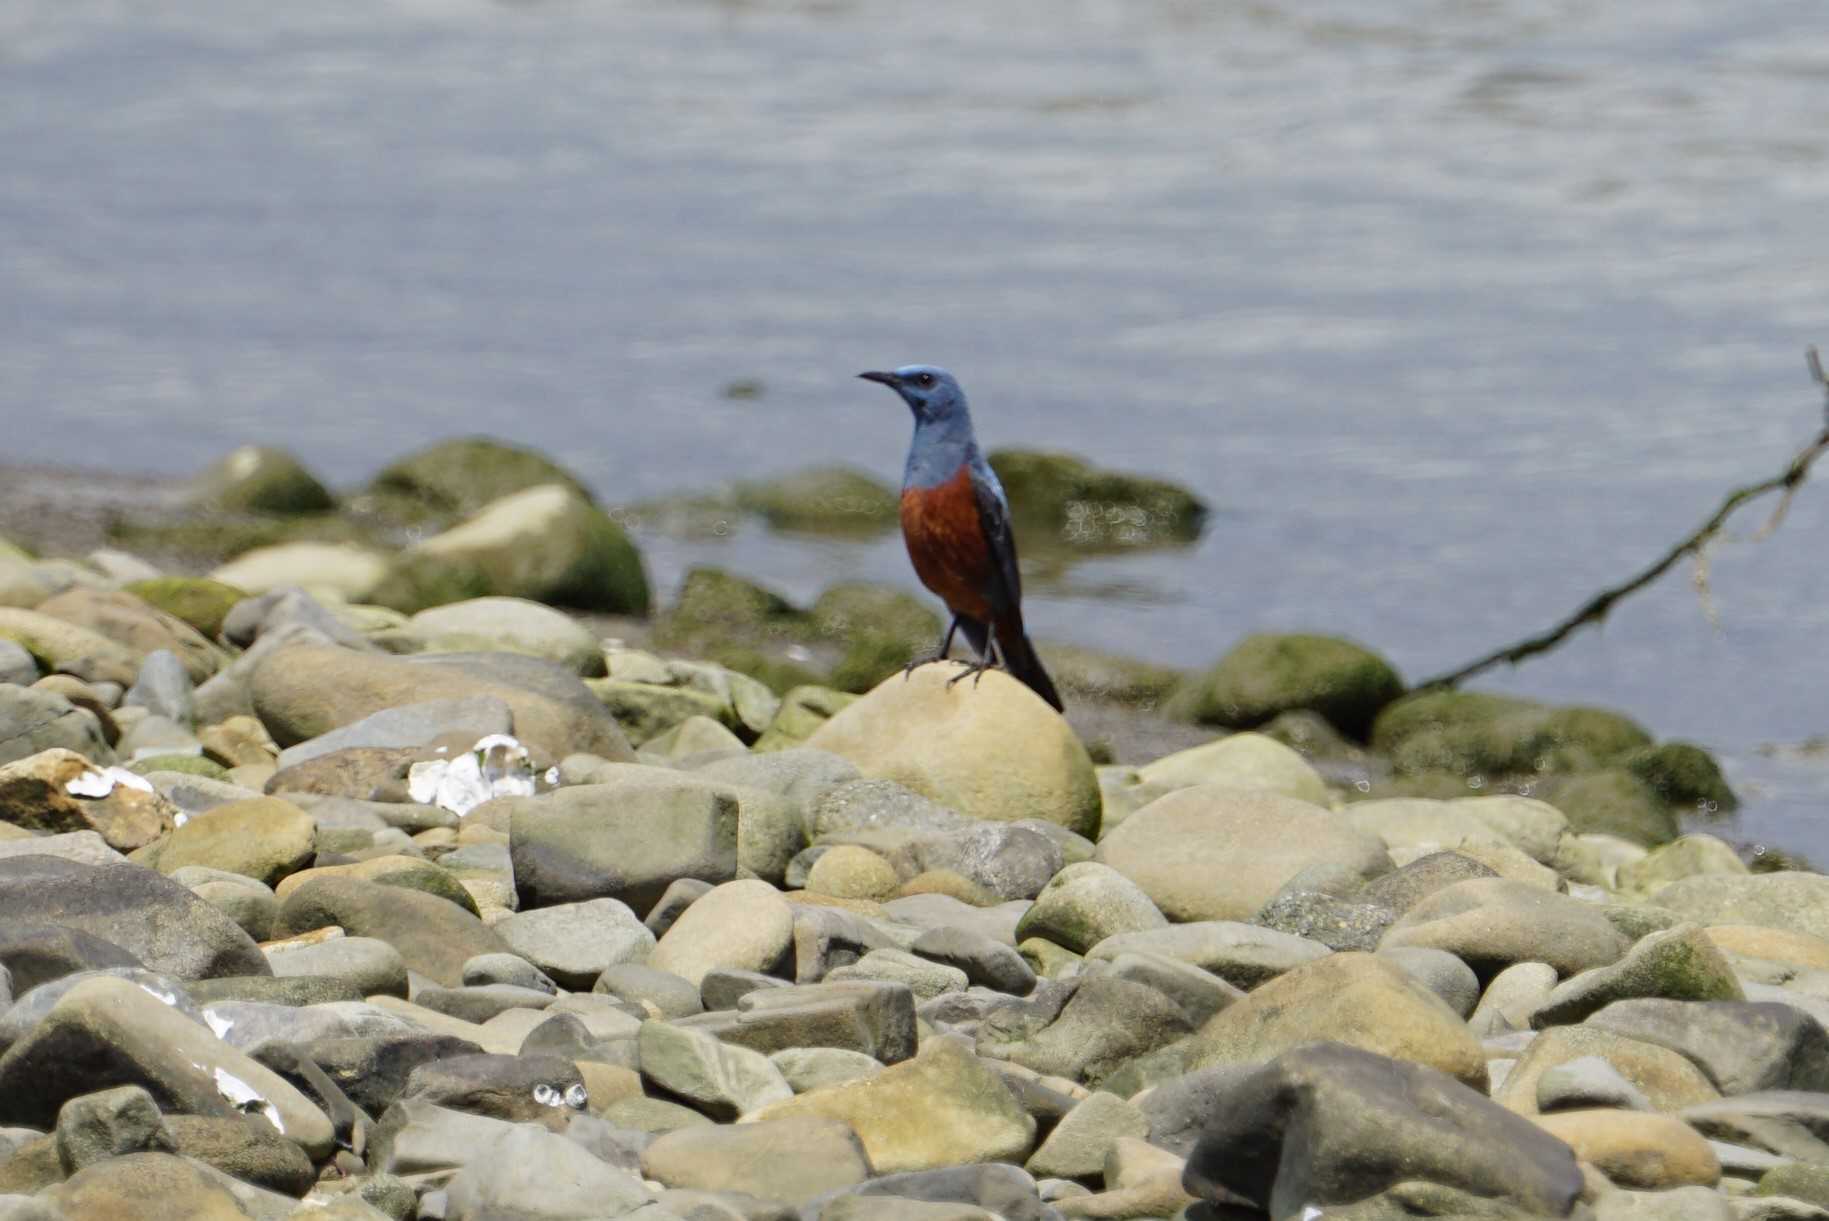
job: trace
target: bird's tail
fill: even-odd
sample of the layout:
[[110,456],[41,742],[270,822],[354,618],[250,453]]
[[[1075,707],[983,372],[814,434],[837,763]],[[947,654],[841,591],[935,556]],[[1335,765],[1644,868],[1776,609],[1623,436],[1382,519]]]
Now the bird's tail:
[[1064,711],[1062,699],[1025,633],[1019,627],[999,630],[997,644],[1009,673],[1027,685],[1057,711]]

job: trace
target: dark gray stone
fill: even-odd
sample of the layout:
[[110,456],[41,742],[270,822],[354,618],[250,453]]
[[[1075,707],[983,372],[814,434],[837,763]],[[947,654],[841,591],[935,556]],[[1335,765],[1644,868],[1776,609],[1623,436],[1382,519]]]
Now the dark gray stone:
[[976,1050],[981,1057],[1008,1060],[1047,1075],[1057,1075],[1096,1086],[1131,1059],[1157,1049],[1191,1032],[1194,1028],[1179,1003],[1154,987],[1107,975],[1084,976],[1055,1019],[1032,1033],[1020,1026],[1013,1032],[1000,1021],[1001,1011],[989,1015],[979,1027]]
[[404,1032],[395,1034],[318,1040],[302,1049],[333,1084],[353,1102],[372,1115],[379,1115],[402,1096],[413,1070],[424,1064],[455,1057],[480,1054],[483,1049],[473,1042],[450,1035],[416,1032]]
[[975,1206],[1012,1221],[1046,1221],[1055,1214],[1041,1202],[1034,1178],[1024,1169],[1007,1163],[991,1163],[885,1175],[854,1187],[834,1192],[806,1204],[800,1213],[804,1221],[819,1221],[828,1205],[843,1198],[896,1199]]
[[644,918],[644,923],[658,940],[664,934],[691,903],[714,888],[713,883],[695,878],[679,878],[669,885]]
[[736,1009],[744,997],[757,990],[787,988],[794,986],[788,981],[762,973],[729,968],[716,968],[706,973],[701,983],[700,992],[702,1007],[707,1012]]
[[1356,902],[1386,907],[1401,916],[1423,899],[1446,887],[1466,880],[1499,876],[1490,867],[1470,857],[1450,850],[1424,856],[1392,872],[1370,881],[1353,897]]
[[144,964],[133,954],[115,943],[71,927],[28,923],[0,927],[0,964],[10,972],[13,996],[21,995],[42,984],[76,972],[114,967],[144,968]]
[[476,1054],[451,1057],[420,1064],[409,1073],[401,1098],[432,1103],[443,1108],[483,1115],[512,1122],[543,1121],[556,1113],[582,1111],[588,1100],[583,1080],[574,1062],[557,1056]]
[[760,989],[743,995],[736,1010],[720,1010],[678,1020],[677,1025],[708,1031],[722,1040],[768,1054],[790,1048],[833,1047],[862,1052],[887,1065],[911,1058],[916,1048],[916,1027],[913,994],[906,985],[882,981],[854,980],[812,985]]
[[1186,1017],[1191,1029],[1196,1029],[1214,1014],[1246,995],[1243,990],[1196,966],[1164,955],[1140,952],[1129,952],[1088,965],[1087,973],[1124,979],[1153,988],[1176,1003]]
[[147,654],[140,666],[134,685],[125,692],[121,701],[122,705],[142,707],[153,715],[163,717],[181,726],[190,726],[195,721],[193,683],[182,661],[170,650],[158,649]]
[[154,1099],[143,1087],[129,1084],[71,1098],[59,1109],[55,1133],[57,1157],[66,1175],[114,1157],[137,1152],[173,1152],[177,1148]]
[[652,1007],[656,1016],[669,1019],[689,1016],[705,1011],[700,990],[687,980],[671,973],[632,963],[609,966],[596,980],[592,992],[611,996],[641,1008]]
[[912,952],[936,962],[963,970],[969,982],[1013,995],[1026,995],[1037,981],[1034,971],[1014,948],[972,929],[956,926],[927,929],[909,947]]
[[423,1007],[464,1021],[481,1024],[506,1011],[519,1008],[539,1010],[551,1005],[556,998],[553,993],[505,984],[490,984],[447,989],[436,987],[424,988],[413,995],[413,1002]]
[[462,983],[468,985],[506,984],[553,994],[557,993],[557,985],[552,979],[527,960],[514,953],[497,952],[478,955],[466,961],[462,970]]
[[1585,1024],[1673,1050],[1694,1062],[1723,1094],[1734,1095],[1769,1090],[1829,1091],[1829,1036],[1813,1017],[1793,1006],[1767,1002],[1702,1002],[1646,998],[1615,1001],[1589,1017]]
[[1322,1043],[1296,1048],[1233,1084],[1209,1120],[1188,1161],[1183,1184],[1191,1194],[1216,1203],[1233,1194],[1279,1217],[1296,1215],[1305,1208],[1352,1204],[1406,1181],[1430,1183],[1517,1206],[1520,1210],[1550,1217],[1568,1217],[1585,1185],[1572,1150],[1539,1127],[1438,1071],[1338,1044]]
[[63,696],[54,692],[0,683],[0,766],[54,748],[69,749],[98,764],[113,763],[115,755],[104,736],[101,722],[91,711],[78,708]]
[[1721,1098],[1690,1106],[1677,1115],[1710,1140],[1748,1146],[1806,1162],[1829,1164],[1829,1093],[1788,1090],[1770,1090]]
[[1285,891],[1277,895],[1254,916],[1250,923],[1317,941],[1337,951],[1372,951],[1397,915],[1395,910],[1383,904],[1360,902],[1316,891]]
[[1241,1083],[1261,1069],[1258,1063],[1217,1065],[1178,1075],[1157,1085],[1137,1103],[1149,1124],[1148,1140],[1152,1144],[1184,1157],[1190,1153],[1206,1128],[1221,1112]]
[[267,961],[253,940],[229,918],[179,884],[150,869],[131,864],[90,866],[40,854],[0,859],[0,929],[30,924],[65,926],[120,946],[150,969],[182,979],[271,974]]

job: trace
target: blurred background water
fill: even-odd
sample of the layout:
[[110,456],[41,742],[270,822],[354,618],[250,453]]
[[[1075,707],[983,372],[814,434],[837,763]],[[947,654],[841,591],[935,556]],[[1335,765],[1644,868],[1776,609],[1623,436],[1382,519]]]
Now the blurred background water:
[[[1255,628],[1341,632],[1379,648],[1416,679],[1545,625],[1694,527],[1730,485],[1775,474],[1821,419],[1801,352],[1829,339],[1829,13],[1818,0],[1619,0],[1001,1],[327,0],[289,7],[215,1],[12,0],[0,8],[0,459],[186,474],[246,440],[287,445],[330,479],[355,484],[390,458],[452,433],[491,432],[552,453],[615,503],[838,460],[896,479],[908,437],[905,410],[854,371],[919,360],[950,365],[968,386],[985,443],[1055,447],[1189,484],[1215,511],[1194,549],[1089,561],[1036,584],[1028,616],[1034,633],[1193,667]],[[1736,834],[1829,857],[1829,763],[1760,751],[1829,733],[1823,643],[1829,628],[1829,491],[1808,485],[1775,538],[1714,553],[1715,629],[1680,574],[1622,605],[1602,630],[1480,687],[1628,710],[1661,736],[1686,736],[1719,750],[1747,801]],[[663,595],[689,562],[719,562],[804,599],[832,580],[859,575],[913,584],[898,542],[824,543],[738,527],[724,538],[643,538]],[[724,397],[735,379],[760,381],[759,398]]]

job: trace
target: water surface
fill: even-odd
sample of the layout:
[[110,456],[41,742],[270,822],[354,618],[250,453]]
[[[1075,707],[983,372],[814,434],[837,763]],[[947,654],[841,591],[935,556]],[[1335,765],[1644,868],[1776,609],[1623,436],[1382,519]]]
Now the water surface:
[[[516,3],[322,0],[307,6],[14,0],[0,12],[0,411],[7,459],[186,473],[245,440],[286,444],[335,481],[357,483],[389,457],[451,433],[491,431],[553,452],[615,503],[833,460],[895,477],[908,436],[904,412],[854,371],[919,359],[949,365],[966,381],[986,443],[1054,446],[1191,484],[1216,510],[1196,550],[1085,563],[1031,596],[1035,633],[1195,666],[1253,628],[1339,631],[1373,644],[1418,678],[1547,624],[1693,527],[1731,485],[1776,473],[1819,423],[1802,348],[1829,341],[1823,216],[1829,200],[1829,17],[1818,0],[1255,2],[1140,0]],[[1482,686],[1611,706],[1722,751],[1750,800],[1736,833],[1829,856],[1829,764],[1766,760],[1754,748],[1829,732],[1822,642],[1829,624],[1828,494],[1807,486],[1777,537],[1714,556],[1715,629],[1680,574],[1622,606],[1602,631]],[[810,543],[739,528],[724,540],[649,540],[663,590],[689,562],[724,562],[801,597],[853,574],[912,583],[898,545]],[[722,397],[736,378],[760,379],[760,399]]]

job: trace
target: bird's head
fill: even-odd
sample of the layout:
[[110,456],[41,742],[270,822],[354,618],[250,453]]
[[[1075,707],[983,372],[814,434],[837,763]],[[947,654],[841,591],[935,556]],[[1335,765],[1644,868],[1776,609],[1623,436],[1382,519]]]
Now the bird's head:
[[934,366],[908,365],[889,372],[874,371],[859,373],[858,377],[886,385],[897,392],[909,406],[918,420],[943,420],[963,410],[965,403],[964,393],[953,376],[945,370]]

